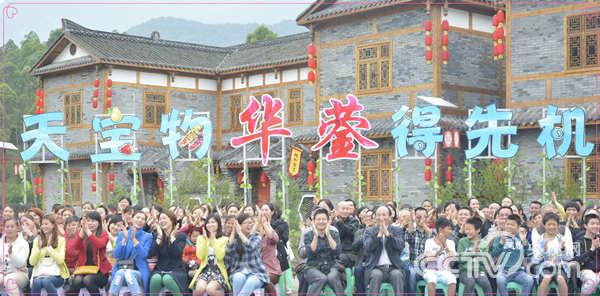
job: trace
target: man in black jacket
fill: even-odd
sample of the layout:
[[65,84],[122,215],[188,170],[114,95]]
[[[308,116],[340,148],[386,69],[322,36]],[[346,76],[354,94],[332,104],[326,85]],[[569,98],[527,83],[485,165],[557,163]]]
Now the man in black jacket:
[[397,227],[390,225],[392,214],[390,209],[385,206],[379,206],[376,210],[376,224],[371,228],[366,231],[364,243],[364,252],[370,255],[366,263],[365,274],[368,275],[364,278],[369,281],[369,289],[370,293],[378,293],[382,282],[390,282],[393,286],[395,295],[400,295],[404,293],[404,282],[405,274],[402,267],[401,254],[405,246],[403,230]]
[[584,219],[585,235],[576,242],[578,246],[575,251],[575,260],[581,265],[581,280],[582,284],[581,291],[581,295],[587,296],[593,294],[597,289],[600,278],[598,274],[600,271],[600,267],[598,263],[598,258],[600,258],[600,217],[595,214],[587,214]]
[[353,244],[355,232],[359,230],[360,223],[357,218],[353,216],[352,209],[352,204],[346,201],[341,201],[335,209],[335,219],[333,225],[338,229],[341,243],[341,251],[340,260],[345,267],[352,268],[356,261],[356,255],[353,250],[352,244]]

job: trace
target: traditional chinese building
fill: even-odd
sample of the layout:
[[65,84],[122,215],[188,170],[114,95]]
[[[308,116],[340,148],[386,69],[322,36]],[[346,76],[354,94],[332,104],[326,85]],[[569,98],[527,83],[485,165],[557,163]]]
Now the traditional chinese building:
[[[371,129],[362,134],[380,144],[376,150],[362,150],[360,171],[356,161],[342,160],[323,164],[325,197],[335,200],[356,197],[360,182],[363,201],[389,201],[397,189],[401,202],[414,204],[433,195],[424,180],[425,165],[423,160],[399,160],[398,179],[394,178],[394,150],[392,114],[404,105],[411,107],[428,105],[418,97],[440,97],[458,108],[442,108],[441,129],[461,131],[461,147],[466,148],[465,123],[470,108],[492,104],[514,109],[513,124],[519,125],[519,135],[512,140],[520,145],[518,159],[533,170],[530,182],[533,198],[537,193],[534,184],[543,149],[535,142],[539,131],[536,121],[543,117],[542,109],[549,104],[561,106],[582,106],[586,109],[589,139],[595,134],[599,117],[598,100],[600,15],[589,15],[589,6],[600,7],[594,2],[506,4],[505,59],[494,60],[492,54],[492,17],[498,8],[488,1],[466,1],[445,6],[434,0],[429,11],[425,1],[370,1],[366,3],[349,3],[318,0],[306,9],[296,21],[311,31],[267,41],[226,47],[216,47],[163,40],[157,32],[148,37],[97,31],[63,19],[63,33],[30,72],[39,79],[46,96],[45,112],[62,111],[68,131],[63,144],[70,151],[69,176],[72,193],[66,203],[79,204],[83,201],[100,202],[108,197],[111,171],[118,185],[130,186],[132,179],[131,164],[103,164],[103,174],[97,182],[100,194],[91,192],[93,165],[89,160],[96,146],[91,124],[94,115],[107,112],[107,80],[112,81],[110,103],[126,114],[135,114],[142,119],[142,128],[136,135],[137,149],[143,154],[139,165],[146,195],[160,199],[167,176],[169,151],[162,143],[160,128],[161,115],[173,109],[209,112],[213,128],[213,146],[210,154],[217,172],[239,181],[242,168],[242,149],[229,147],[229,140],[243,133],[238,117],[251,96],[266,94],[283,99],[285,124],[294,134],[285,141],[285,158],[293,145],[303,150],[300,174],[297,180],[308,193],[306,163],[319,156],[309,150],[318,140],[319,111],[327,107],[329,98],[345,99],[347,93],[355,94],[366,109],[361,113],[371,122]],[[248,162],[253,200],[258,203],[271,199],[281,187],[279,161],[271,161],[265,167],[258,159]],[[52,206],[61,190],[55,164],[43,164],[45,206]],[[455,167],[463,167],[464,149],[444,149],[439,145],[438,169],[440,182],[444,182],[445,156],[452,153]],[[598,196],[597,176],[600,166],[594,157],[588,157],[587,196]],[[564,183],[578,176],[576,159],[551,161],[552,165],[564,172]],[[317,62],[315,83],[308,82],[307,47],[311,42],[315,45]],[[431,19],[433,42],[430,64],[426,63],[424,22]],[[443,18],[449,22],[447,55],[442,50]],[[273,141],[271,147],[271,157],[281,157],[281,141]],[[248,145],[247,154],[257,157],[258,145]],[[93,108],[94,89],[98,89],[98,108]],[[358,182],[358,170],[364,181]]]

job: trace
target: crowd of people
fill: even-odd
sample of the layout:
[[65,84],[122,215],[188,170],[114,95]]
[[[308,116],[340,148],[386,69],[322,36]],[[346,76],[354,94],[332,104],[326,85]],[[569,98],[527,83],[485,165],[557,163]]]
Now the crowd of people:
[[[195,296],[248,296],[259,291],[274,296],[291,292],[277,289],[282,273],[291,268],[297,278],[297,289],[290,293],[308,296],[318,296],[328,289],[339,295],[378,294],[386,282],[395,295],[414,295],[418,293],[433,296],[441,287],[448,296],[463,295],[490,294],[509,295],[509,289],[517,289],[519,294],[528,295],[535,292],[542,296],[548,295],[552,287],[562,296],[571,293],[590,295],[596,292],[600,278],[599,254],[600,244],[600,213],[596,206],[585,206],[579,199],[560,204],[555,194],[548,205],[535,201],[530,202],[526,211],[508,197],[485,205],[475,198],[462,205],[454,200],[436,208],[429,200],[416,207],[389,203],[372,207],[357,207],[353,200],[344,200],[335,205],[328,199],[320,200],[299,225],[301,233],[299,242],[289,243],[290,227],[281,217],[281,210],[269,203],[258,206],[242,206],[233,202],[214,208],[206,203],[190,209],[134,206],[128,198],[121,198],[117,205],[83,204],[79,213],[71,206],[55,205],[49,214],[36,207],[3,207],[0,255],[3,259],[0,287],[5,295],[16,296],[28,293],[37,296],[44,291],[50,296],[61,293],[78,295],[82,291],[95,295],[151,294],[169,293],[175,296],[191,293]],[[296,260],[291,260],[291,245],[297,246]]]

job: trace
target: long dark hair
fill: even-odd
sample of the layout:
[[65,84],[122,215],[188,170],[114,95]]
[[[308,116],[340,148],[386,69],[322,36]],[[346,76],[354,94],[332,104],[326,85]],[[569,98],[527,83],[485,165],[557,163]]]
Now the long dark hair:
[[[175,215],[172,211],[168,210],[165,210],[159,214],[159,218],[160,220],[160,215],[164,214],[165,215],[168,217],[172,224],[172,230],[170,231],[175,231],[176,229],[177,223],[177,219]],[[164,233],[164,229],[162,229],[163,231]],[[165,234],[166,236],[166,233]]]
[[[57,248],[58,246],[58,227],[56,223],[54,215],[50,214],[43,216],[42,222],[42,224],[44,220],[48,220],[54,227],[51,234],[52,238],[52,248]],[[41,244],[40,247],[41,248],[48,246],[48,238],[44,232],[40,231]]]
[[102,225],[102,219],[100,213],[94,210],[95,211],[91,211],[86,214],[87,219],[94,220],[98,222],[98,227],[95,234],[96,236],[100,236],[103,230]]
[[204,234],[205,232],[208,237],[209,233],[207,229],[206,226],[210,220],[210,219],[214,219],[217,224],[216,238],[222,237],[223,235],[221,220],[218,214],[213,214],[215,213],[211,214],[206,218],[206,222],[203,227]]

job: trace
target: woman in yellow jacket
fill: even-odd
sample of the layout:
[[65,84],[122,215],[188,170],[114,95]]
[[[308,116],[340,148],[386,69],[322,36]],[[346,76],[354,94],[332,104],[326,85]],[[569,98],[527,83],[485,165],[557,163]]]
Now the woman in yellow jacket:
[[53,216],[46,215],[42,220],[40,235],[34,239],[33,245],[29,262],[33,267],[31,285],[31,294],[34,296],[39,296],[42,289],[46,290],[48,296],[56,296],[58,289],[64,285],[64,281],[69,278],[69,272],[65,263],[66,242],[64,237],[59,234],[57,225]]
[[196,272],[189,286],[193,291],[193,296],[202,296],[205,292],[210,296],[223,296],[225,291],[229,288],[229,280],[224,260],[226,252],[226,247],[228,239],[223,235],[221,227],[221,221],[218,215],[212,214],[207,217],[203,233],[197,240],[196,249],[196,255],[201,262],[200,267]]

